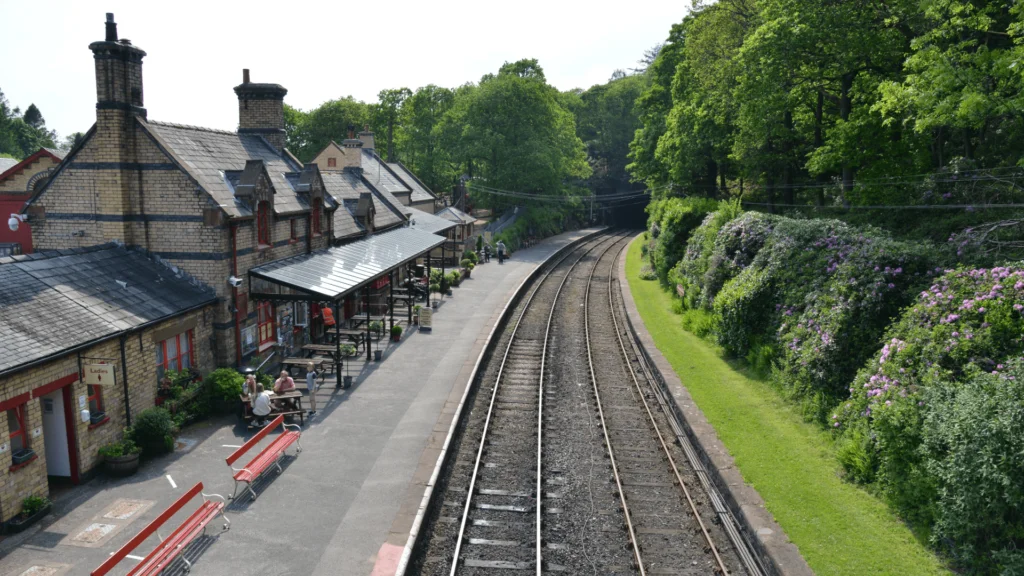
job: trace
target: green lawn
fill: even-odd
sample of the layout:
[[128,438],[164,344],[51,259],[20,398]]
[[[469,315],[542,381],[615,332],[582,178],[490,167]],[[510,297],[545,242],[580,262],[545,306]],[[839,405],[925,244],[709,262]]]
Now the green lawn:
[[726,446],[746,481],[759,491],[768,508],[818,576],[891,574],[896,575],[947,574],[941,563],[879,499],[840,479],[829,436],[815,425],[804,422],[767,383],[752,377],[735,364],[724,360],[717,348],[681,328],[679,316],[671,312],[671,296],[654,281],[639,280],[641,242],[633,242],[628,251],[626,268],[633,297],[649,332]]

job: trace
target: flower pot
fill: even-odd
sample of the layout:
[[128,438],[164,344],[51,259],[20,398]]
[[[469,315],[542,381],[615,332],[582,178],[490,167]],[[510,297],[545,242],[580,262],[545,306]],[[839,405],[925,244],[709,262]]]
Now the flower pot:
[[437,301],[433,301],[431,304],[432,309],[436,310],[439,306],[439,302]]
[[140,453],[117,457],[104,457],[104,464],[105,471],[111,476],[122,477],[134,474],[139,469]]
[[9,533],[20,533],[49,513],[52,505],[48,504],[30,516],[26,516],[18,515],[7,522],[7,529]]
[[452,296],[453,294],[452,290],[450,287],[448,290],[447,288],[446,295],[448,296]]
[[343,387],[347,389],[351,386],[354,377],[350,376],[347,375],[343,377]]
[[392,341],[395,342],[399,342],[401,338],[401,335],[399,334],[392,334]]
[[374,350],[374,361],[381,361],[382,357],[382,351],[380,350]]
[[15,465],[23,463],[28,461],[32,459],[35,455],[34,450],[25,448],[15,451],[12,456],[12,463]]

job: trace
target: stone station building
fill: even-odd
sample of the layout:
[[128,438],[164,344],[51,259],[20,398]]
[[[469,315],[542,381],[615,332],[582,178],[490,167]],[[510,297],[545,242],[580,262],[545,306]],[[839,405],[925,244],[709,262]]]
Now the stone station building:
[[0,429],[8,432],[0,440],[0,521],[7,521],[21,511],[21,500],[30,495],[48,495],[50,482],[78,482],[94,473],[100,463],[98,447],[118,440],[133,416],[155,404],[157,383],[165,370],[193,368],[204,372],[214,366],[211,348],[215,293],[183,271],[143,251],[112,243],[89,248],[40,252],[0,259],[0,391]]

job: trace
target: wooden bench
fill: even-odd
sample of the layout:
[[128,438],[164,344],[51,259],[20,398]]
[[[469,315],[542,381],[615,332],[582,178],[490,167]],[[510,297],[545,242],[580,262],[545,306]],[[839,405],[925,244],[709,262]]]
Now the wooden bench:
[[[184,550],[187,545],[204,533],[207,526],[218,516],[222,516],[225,521],[223,528],[226,532],[230,527],[230,521],[223,512],[227,501],[220,495],[202,493],[203,485],[200,481],[177,500],[91,573],[91,576],[103,576],[157,530],[197,494],[202,494],[203,504],[195,511],[166,539],[161,538],[161,543],[135,566],[132,570],[128,572],[128,576],[156,575],[169,566]],[[187,572],[191,570],[192,564],[183,557]],[[220,502],[209,500],[210,496],[220,498]]]
[[[293,444],[297,445],[297,453],[303,451],[300,442],[301,428],[297,425],[284,423],[284,415],[279,415],[252,438],[226,458],[227,465],[233,470],[234,490],[231,499],[235,498],[239,484],[244,482],[254,501],[257,497],[250,484],[273,465],[280,472],[284,472],[280,465],[280,460],[284,455],[287,448]],[[236,469],[232,465],[257,444],[272,430],[276,429],[280,424],[285,430],[279,435],[242,468]],[[294,427],[296,431],[288,431],[287,427]]]

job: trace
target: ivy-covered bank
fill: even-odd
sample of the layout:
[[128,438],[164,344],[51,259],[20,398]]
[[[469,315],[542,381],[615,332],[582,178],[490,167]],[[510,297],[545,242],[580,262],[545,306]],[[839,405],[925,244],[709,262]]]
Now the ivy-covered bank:
[[881,230],[822,219],[797,219],[740,210],[735,204],[673,198],[652,204],[650,223],[643,250],[650,263],[640,276],[656,278],[678,295],[674,305],[686,329],[719,345],[729,356],[743,358],[808,419],[830,430],[836,441],[835,452],[847,479],[875,490],[927,541],[966,573],[1024,573],[1024,393],[1021,382],[1024,323],[1024,265],[1011,263],[984,268],[954,264],[956,253],[943,245],[896,240]]

